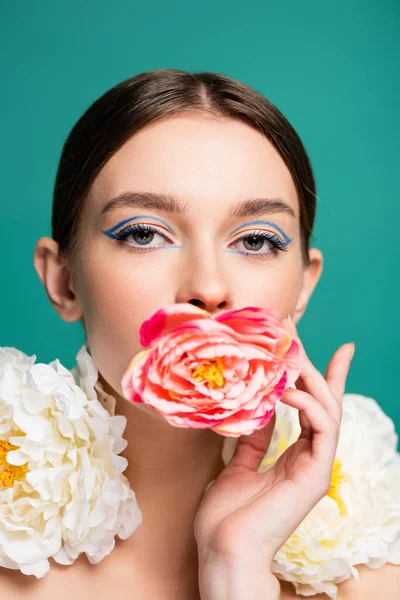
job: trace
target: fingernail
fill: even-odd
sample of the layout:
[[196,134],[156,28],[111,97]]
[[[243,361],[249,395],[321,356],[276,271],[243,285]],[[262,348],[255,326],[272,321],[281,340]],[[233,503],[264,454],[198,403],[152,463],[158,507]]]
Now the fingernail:
[[351,342],[349,345],[350,350],[349,351],[349,356],[350,362],[353,359],[355,351],[355,342]]

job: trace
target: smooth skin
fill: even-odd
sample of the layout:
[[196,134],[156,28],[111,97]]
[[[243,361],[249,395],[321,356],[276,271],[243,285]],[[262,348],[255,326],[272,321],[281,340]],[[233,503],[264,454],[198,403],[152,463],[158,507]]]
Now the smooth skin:
[[[272,434],[272,422],[261,432],[240,441],[236,455],[226,469],[221,456],[224,438],[209,430],[180,429],[169,425],[164,418],[148,407],[128,402],[121,394],[120,381],[133,355],[140,351],[139,327],[159,307],[176,302],[192,302],[210,312],[252,305],[276,308],[283,319],[289,315],[298,324],[322,272],[323,259],[320,249],[309,249],[310,265],[304,266],[301,255],[298,199],[292,177],[280,155],[262,134],[242,122],[191,112],[160,120],[136,134],[116,152],[97,175],[85,204],[80,235],[81,247],[78,261],[74,265],[58,256],[58,244],[48,236],[38,239],[33,262],[53,307],[66,323],[84,319],[89,347],[99,370],[99,381],[116,399],[116,413],[126,415],[128,423],[124,436],[129,443],[123,454],[129,461],[125,474],[136,494],[144,521],[129,540],[117,541],[114,551],[97,566],[89,565],[84,556],[68,567],[54,565],[45,579],[32,584],[32,598],[39,589],[44,599],[65,592],[65,598],[90,592],[93,585],[100,585],[96,600],[114,595],[118,600],[149,598],[182,600],[199,599],[199,565],[210,549],[253,561],[260,555],[262,568],[266,569],[271,556],[327,489],[339,431],[342,397],[349,364],[347,343],[337,350],[329,363],[326,380],[307,359],[298,390],[286,393],[284,401],[299,409],[303,432],[297,444],[286,452],[270,474],[255,474]],[[170,193],[188,204],[186,214],[177,215],[149,208],[121,207],[102,216],[102,210],[108,200],[129,191]],[[248,248],[238,238],[255,230],[276,234],[282,230],[291,241],[287,251],[261,258],[242,254]],[[295,211],[295,219],[285,212],[238,219],[227,218],[229,210],[244,199],[260,197],[280,198]],[[152,241],[156,248],[143,252],[137,251],[139,236],[129,235],[124,246],[104,234],[119,223],[140,216],[142,222],[159,228]],[[274,225],[245,225],[256,217]],[[281,598],[295,597],[294,590],[286,587]],[[204,494],[207,484],[218,477],[218,481]],[[231,492],[240,489],[240,496],[232,501]],[[261,251],[273,246],[267,241]]]

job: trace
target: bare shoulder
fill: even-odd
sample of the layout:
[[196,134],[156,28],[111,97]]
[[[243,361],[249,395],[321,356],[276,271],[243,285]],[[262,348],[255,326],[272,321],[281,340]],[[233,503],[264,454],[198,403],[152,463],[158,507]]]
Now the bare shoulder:
[[73,564],[67,566],[58,564],[50,558],[50,571],[39,579],[32,575],[26,575],[17,570],[12,570],[0,567],[0,599],[13,600],[54,600],[69,600],[73,598],[91,597],[90,591],[95,587],[100,592],[96,596],[98,600],[105,598],[104,592],[112,596],[112,582],[104,581],[102,568],[96,569],[96,565],[91,565],[82,554]]
[[195,597],[191,588],[182,584],[182,579],[170,582],[160,570],[156,576],[153,569],[125,555],[116,548],[98,564],[91,564],[82,553],[72,565],[60,565],[50,558],[50,571],[43,577],[38,579],[34,576],[27,576],[16,570],[12,570],[0,567],[0,600],[55,600],[79,600],[83,598],[96,598],[96,600],[109,600],[114,597],[120,600],[147,600],[155,598],[166,600],[187,600]]
[[360,576],[359,582],[352,578],[345,581],[339,586],[340,592],[337,600],[375,600],[379,598],[386,600],[398,600],[400,597],[400,566],[388,563],[377,569],[371,569],[363,565],[357,566]]
[[[356,567],[360,575],[360,582],[352,577],[338,585],[338,592],[336,600],[375,600],[379,598],[386,600],[399,600],[400,596],[400,565],[395,565],[388,563],[377,569],[370,569],[364,565],[360,565]],[[281,587],[281,600],[299,599],[304,597],[296,593],[294,586],[288,582],[280,581]],[[311,596],[312,600],[332,600],[325,594],[319,594]]]
[[47,600],[47,596],[44,595],[44,588],[48,586],[45,583],[45,579],[40,579],[40,580],[33,576],[27,576],[23,574],[18,570],[13,570],[0,567],[0,587],[1,593],[0,597],[9,600],[16,600],[19,598],[24,598],[24,600],[30,600],[35,598],[39,598],[42,600]]

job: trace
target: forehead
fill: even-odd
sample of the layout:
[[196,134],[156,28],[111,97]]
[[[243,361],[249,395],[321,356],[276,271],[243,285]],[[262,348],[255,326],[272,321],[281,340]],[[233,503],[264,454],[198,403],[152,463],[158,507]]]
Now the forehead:
[[225,210],[237,201],[250,197],[280,197],[298,213],[297,193],[290,173],[281,156],[265,136],[250,126],[237,120],[192,114],[182,114],[163,119],[148,126],[130,138],[108,161],[97,176],[91,188],[90,201],[100,211],[107,199],[128,191],[159,192],[170,193],[186,200],[193,211],[204,210],[209,207],[215,210]]

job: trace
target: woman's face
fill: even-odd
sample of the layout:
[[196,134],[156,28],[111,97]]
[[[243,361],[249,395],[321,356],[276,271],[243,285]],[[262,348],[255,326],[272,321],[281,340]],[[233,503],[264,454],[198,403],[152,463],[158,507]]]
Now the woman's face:
[[[306,270],[302,264],[297,193],[289,171],[279,154],[262,134],[240,121],[188,114],[165,119],[149,126],[127,141],[101,170],[93,184],[84,209],[81,232],[81,253],[73,285],[84,319],[90,351],[103,377],[114,390],[121,394],[120,381],[132,357],[140,350],[139,331],[142,322],[158,309],[170,303],[191,302],[211,312],[251,305],[276,308],[282,316],[299,314],[305,307],[299,305]],[[151,194],[169,196],[171,201],[156,204]],[[276,204],[269,209],[265,199],[282,202],[288,207],[284,210]],[[109,202],[122,194],[133,195],[129,198],[109,206]],[[140,225],[144,230],[133,231],[125,228]]]

